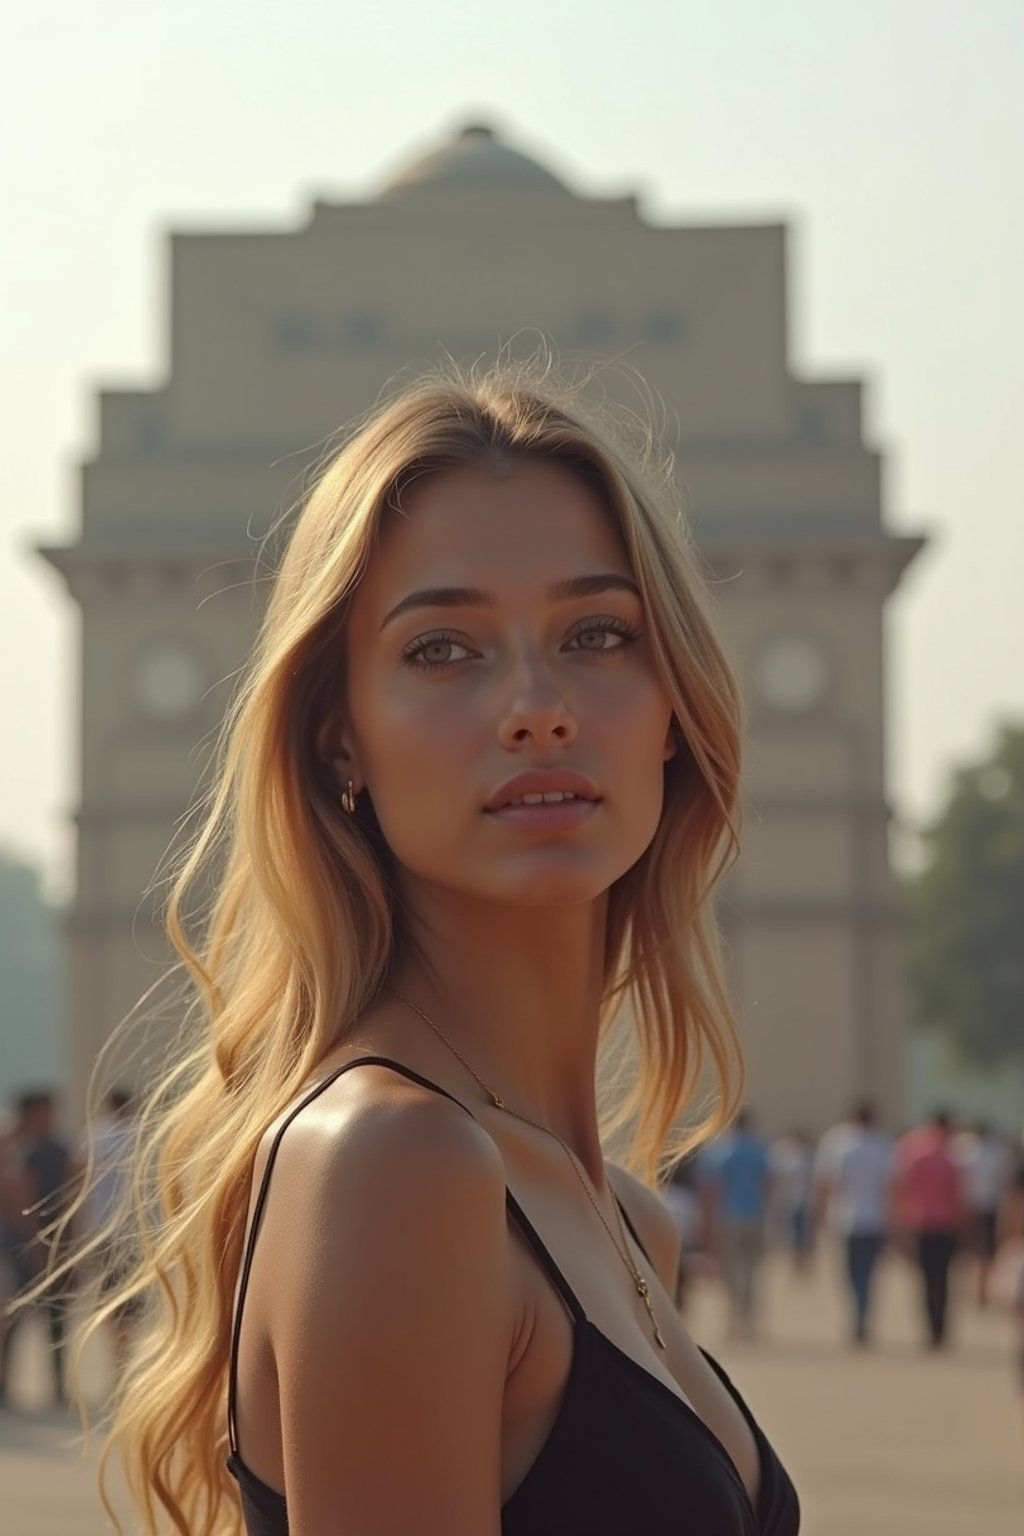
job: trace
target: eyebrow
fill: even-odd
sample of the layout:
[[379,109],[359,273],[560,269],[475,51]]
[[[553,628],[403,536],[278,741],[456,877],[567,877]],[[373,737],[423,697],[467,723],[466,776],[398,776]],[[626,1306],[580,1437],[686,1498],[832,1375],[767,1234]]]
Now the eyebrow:
[[[413,608],[444,607],[493,607],[497,605],[497,595],[493,592],[477,588],[459,587],[439,587],[414,591],[401,600],[385,617],[381,625],[382,630],[399,615]],[[640,590],[631,577],[609,572],[564,579],[548,587],[546,595],[549,601],[558,602],[592,596],[609,591],[624,591],[641,598]]]

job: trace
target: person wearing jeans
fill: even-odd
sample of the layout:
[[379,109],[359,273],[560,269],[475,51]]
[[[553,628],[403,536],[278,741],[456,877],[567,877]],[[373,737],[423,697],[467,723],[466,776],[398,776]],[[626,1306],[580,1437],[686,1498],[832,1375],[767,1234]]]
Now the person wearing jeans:
[[716,1253],[729,1305],[729,1336],[751,1340],[757,1336],[758,1276],[765,1249],[765,1227],[772,1180],[767,1144],[754,1131],[750,1110],[742,1109],[728,1132],[711,1146],[702,1150],[698,1166],[709,1246]]
[[926,1125],[902,1138],[895,1151],[896,1187],[904,1222],[914,1237],[922,1282],[922,1297],[929,1347],[941,1348],[946,1344],[950,1268],[967,1225],[969,1214],[961,1172],[953,1153],[951,1119],[944,1111],[936,1111]]
[[[78,1168],[55,1129],[56,1101],[54,1093],[44,1089],[21,1092],[17,1100],[15,1124],[5,1142],[5,1169],[6,1243],[14,1296],[36,1282],[45,1267],[50,1249],[41,1235],[60,1214]],[[62,1285],[47,1292],[37,1305],[44,1314],[50,1341],[49,1362],[56,1405],[67,1407],[65,1372],[70,1292],[66,1277]],[[14,1342],[29,1311],[23,1308],[10,1315],[0,1341],[0,1405],[11,1405],[10,1384]]]
[[887,1244],[890,1188],[893,1176],[891,1139],[876,1127],[874,1106],[865,1102],[854,1107],[849,1120],[827,1132],[820,1141],[814,1165],[815,1204],[821,1220],[827,1220],[843,1245],[846,1275],[852,1299],[852,1341],[859,1346],[867,1345],[876,1265]]
[[886,1233],[882,1231],[852,1232],[846,1236],[847,1272],[854,1305],[854,1321],[853,1338],[856,1343],[861,1344],[868,1342],[868,1321],[872,1296],[872,1282],[877,1262],[886,1247]]
[[952,1263],[958,1248],[958,1237],[954,1230],[940,1231],[922,1231],[917,1234],[918,1261],[922,1276],[924,1304],[930,1340],[933,1346],[939,1347],[945,1339],[949,1289],[949,1275]]

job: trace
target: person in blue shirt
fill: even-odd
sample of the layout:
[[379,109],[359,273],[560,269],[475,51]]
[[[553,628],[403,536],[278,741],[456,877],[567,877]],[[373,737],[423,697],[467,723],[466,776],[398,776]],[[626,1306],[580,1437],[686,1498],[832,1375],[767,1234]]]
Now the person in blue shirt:
[[758,1274],[765,1251],[766,1217],[773,1184],[768,1146],[754,1130],[751,1112],[746,1108],[737,1115],[731,1130],[700,1154],[699,1167],[709,1250],[716,1255],[729,1304],[729,1336],[753,1340],[757,1332]]

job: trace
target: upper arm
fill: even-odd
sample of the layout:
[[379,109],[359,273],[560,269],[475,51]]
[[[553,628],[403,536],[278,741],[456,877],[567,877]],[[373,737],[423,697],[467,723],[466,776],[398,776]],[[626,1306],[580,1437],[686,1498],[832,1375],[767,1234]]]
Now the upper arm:
[[608,1171],[615,1188],[627,1210],[659,1279],[669,1295],[674,1295],[678,1274],[683,1235],[670,1209],[658,1194],[617,1164],[608,1163]]
[[510,1337],[504,1165],[487,1133],[456,1107],[404,1093],[399,1099],[367,1105],[339,1133],[311,1123],[306,1138],[297,1138],[289,1180],[291,1240],[280,1251],[269,1327],[278,1376],[283,1458],[291,1530],[301,1536],[498,1536],[500,1525],[500,1428]]

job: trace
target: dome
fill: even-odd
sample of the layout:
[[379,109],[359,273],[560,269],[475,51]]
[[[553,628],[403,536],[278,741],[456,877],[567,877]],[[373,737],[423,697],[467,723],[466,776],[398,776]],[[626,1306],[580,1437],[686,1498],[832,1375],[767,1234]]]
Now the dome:
[[469,191],[525,192],[571,196],[568,188],[544,166],[501,142],[489,126],[475,123],[465,126],[453,141],[413,162],[386,184],[381,195],[384,200],[422,189]]

